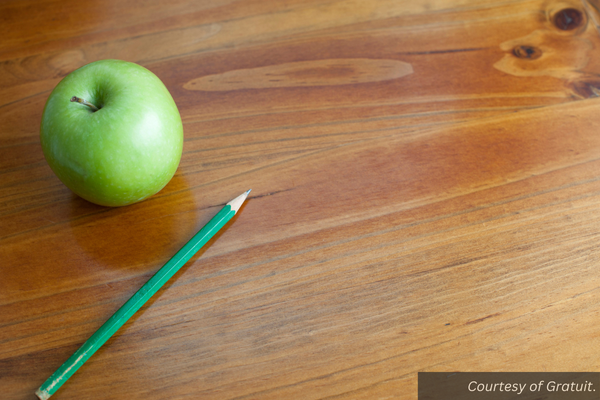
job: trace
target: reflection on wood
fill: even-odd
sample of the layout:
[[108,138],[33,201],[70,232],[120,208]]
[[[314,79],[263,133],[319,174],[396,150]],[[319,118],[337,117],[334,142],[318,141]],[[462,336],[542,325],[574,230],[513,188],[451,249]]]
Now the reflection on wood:
[[400,78],[413,72],[412,66],[405,62],[393,60],[361,59],[327,59],[321,60],[296,62],[256,68],[230,71],[220,74],[206,76],[188,81],[183,87],[188,90],[221,91],[249,89],[278,88],[312,86],[329,86],[386,81]]

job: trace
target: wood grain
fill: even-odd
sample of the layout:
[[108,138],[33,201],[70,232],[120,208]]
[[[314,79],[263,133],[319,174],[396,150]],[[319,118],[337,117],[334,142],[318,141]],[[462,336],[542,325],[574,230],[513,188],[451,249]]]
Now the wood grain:
[[[600,368],[598,333],[600,282],[596,272],[600,256],[600,101],[599,2],[566,0],[313,1],[112,1],[98,2],[10,0],[0,4],[0,332],[0,391],[5,399],[32,399],[35,389],[230,198],[251,187],[251,198],[227,228],[197,255],[56,394],[56,399],[347,399],[416,399],[418,371],[594,371]],[[142,64],[160,77],[174,96],[184,123],[184,154],[177,174],[164,190],[142,203],[115,209],[96,206],[75,196],[55,177],[45,161],[39,143],[39,124],[44,104],[52,88],[73,69],[102,58],[118,58]]]

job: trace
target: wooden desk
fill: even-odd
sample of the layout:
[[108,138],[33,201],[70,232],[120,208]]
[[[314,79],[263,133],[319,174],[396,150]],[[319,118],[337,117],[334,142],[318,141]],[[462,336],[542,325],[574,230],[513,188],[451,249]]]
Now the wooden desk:
[[[600,274],[600,41],[596,1],[371,0],[131,1],[8,1],[0,4],[0,386],[3,399],[32,399],[34,390],[227,201],[252,187],[251,197],[236,218],[57,392],[57,399],[416,399],[418,371],[592,371],[600,369]],[[144,65],[164,81],[180,109],[185,131],[184,154],[178,172],[165,189],[145,202],[122,208],[102,208],[76,197],[55,177],[43,157],[39,141],[39,123],[47,95],[66,73],[103,57],[123,59]]]

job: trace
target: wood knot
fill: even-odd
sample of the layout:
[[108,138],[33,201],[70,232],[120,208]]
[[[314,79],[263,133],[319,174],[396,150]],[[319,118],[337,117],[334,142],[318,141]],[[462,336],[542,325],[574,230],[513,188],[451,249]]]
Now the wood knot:
[[528,59],[533,60],[538,58],[542,56],[542,51],[538,48],[532,46],[524,45],[518,45],[513,49],[513,53],[516,57],[524,59]]
[[572,8],[567,8],[559,11],[554,15],[553,22],[556,27],[562,30],[567,31],[572,30],[580,26],[584,20],[582,12],[576,9]]

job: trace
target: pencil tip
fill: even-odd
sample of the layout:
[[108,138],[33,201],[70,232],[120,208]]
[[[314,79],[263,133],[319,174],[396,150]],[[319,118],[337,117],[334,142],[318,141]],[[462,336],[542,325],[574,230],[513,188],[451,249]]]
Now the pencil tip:
[[251,190],[252,189],[250,189],[229,202],[228,205],[230,205],[232,210],[237,213],[243,203],[246,199]]

